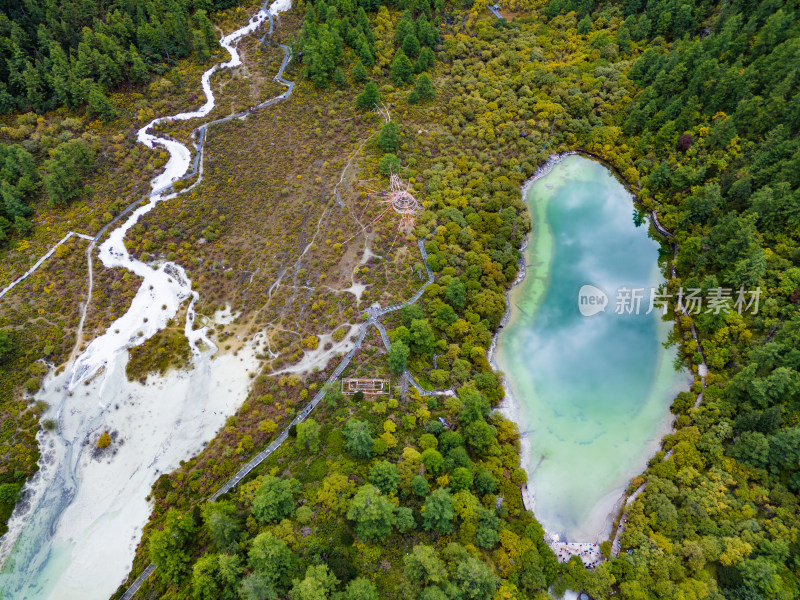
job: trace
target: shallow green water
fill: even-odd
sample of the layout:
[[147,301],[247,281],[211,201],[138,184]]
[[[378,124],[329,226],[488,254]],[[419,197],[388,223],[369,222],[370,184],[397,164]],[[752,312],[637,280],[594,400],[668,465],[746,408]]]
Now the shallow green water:
[[[530,187],[527,199],[535,224],[526,256],[528,271],[522,283],[511,292],[511,319],[498,338],[497,365],[504,371],[515,401],[508,408],[523,431],[523,459],[535,496],[534,512],[547,530],[571,541],[594,541],[605,535],[610,527],[609,516],[631,477],[639,474],[670,424],[669,406],[676,392],[687,387],[687,376],[672,369],[674,351],[664,349],[668,325],[661,321],[658,307],[648,316],[650,288],[664,281],[657,267],[658,244],[647,236],[647,228],[633,225],[631,196],[603,165],[579,156],[569,156]],[[579,289],[589,283],[608,294],[608,309],[593,316],[582,316],[578,304]],[[618,288],[645,288],[640,314],[615,314]]]

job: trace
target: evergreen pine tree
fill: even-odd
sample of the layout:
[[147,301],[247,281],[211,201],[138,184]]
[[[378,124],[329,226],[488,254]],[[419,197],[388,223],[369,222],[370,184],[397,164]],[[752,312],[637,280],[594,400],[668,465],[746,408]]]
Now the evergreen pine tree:
[[357,60],[352,70],[353,79],[357,82],[361,83],[365,82],[368,78],[368,74],[361,60]]
[[316,4],[316,10],[319,23],[323,23],[327,20],[328,14],[328,6],[324,0],[319,0]]
[[368,42],[365,39],[361,44],[358,50],[358,54],[360,59],[364,65],[369,66],[374,65],[374,54]]
[[369,81],[366,85],[364,91],[356,99],[356,108],[363,110],[371,110],[377,105],[380,100],[380,94],[377,86],[373,81]]
[[415,26],[410,11],[405,10],[395,32],[395,43],[401,44],[407,35],[415,33]]
[[78,196],[83,192],[83,188],[80,184],[84,175],[95,168],[94,153],[87,143],[80,139],[73,139],[58,146],[53,153],[52,157],[44,163],[46,173],[43,179],[44,186],[48,196],[48,204],[52,206],[66,204]]
[[370,23],[363,6],[359,6],[359,8],[356,17],[357,22],[363,31],[370,30]]
[[191,30],[189,26],[188,14],[175,2],[169,2],[165,17],[165,30],[168,36],[171,48],[174,55],[178,57],[183,57],[188,56],[191,50]]
[[420,101],[424,102],[435,98],[436,94],[431,78],[427,73],[422,73],[417,79],[414,91],[417,93]]
[[50,103],[46,101],[46,86],[40,70],[36,67],[32,61],[28,60],[23,74],[23,78],[26,94],[26,102],[38,111],[42,111],[47,110]]
[[396,152],[399,147],[399,129],[396,123],[391,120],[383,125],[378,137],[378,146],[385,152]]
[[431,47],[435,45],[438,36],[436,30],[428,21],[424,14],[416,20],[416,35],[421,45]]
[[201,31],[197,30],[192,30],[192,51],[196,59],[202,62],[206,62],[210,57],[210,52],[205,37]]
[[343,72],[341,68],[337,66],[334,72],[333,77],[334,84],[339,88],[343,88],[347,86],[347,82]]
[[308,41],[305,46],[305,50],[307,54],[305,60],[307,63],[306,74],[314,83],[318,87],[325,87],[335,71],[336,65],[336,50],[334,37],[327,25],[323,24],[319,28],[318,34],[316,39]]
[[141,57],[135,47],[131,45],[129,50],[130,62],[131,65],[128,72],[129,77],[134,83],[141,84],[145,83],[148,79],[149,74],[147,65]]
[[418,38],[413,34],[409,34],[404,37],[402,47],[403,51],[407,56],[411,57],[415,57],[419,54],[420,48],[420,44]]
[[59,103],[66,105],[71,105],[71,97],[69,60],[65,52],[57,42],[51,41],[49,51],[50,65],[49,74],[52,88]]
[[392,63],[390,69],[390,75],[395,84],[399,86],[411,81],[413,70],[413,66],[410,60],[402,50],[398,50]]
[[195,22],[197,25],[199,30],[203,32],[207,47],[211,52],[218,47],[218,38],[209,19],[205,10],[200,9],[195,12],[194,17]]
[[414,72],[419,73],[430,70],[435,62],[435,58],[432,51],[428,47],[423,47],[420,53],[419,57],[414,65]]
[[314,4],[310,2],[306,3],[304,19],[304,26],[308,24],[315,23],[316,21],[316,13],[314,8]]
[[88,108],[90,113],[99,117],[104,121],[110,121],[116,118],[116,110],[99,86],[94,85],[89,92],[87,99]]
[[31,221],[21,216],[17,215],[14,221],[14,227],[16,231],[19,236],[26,236],[31,233],[33,229],[33,225]]

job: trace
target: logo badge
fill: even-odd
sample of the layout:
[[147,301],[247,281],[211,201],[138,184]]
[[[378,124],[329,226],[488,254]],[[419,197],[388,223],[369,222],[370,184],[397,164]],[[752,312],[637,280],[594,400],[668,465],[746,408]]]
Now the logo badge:
[[587,284],[581,287],[578,294],[578,307],[582,316],[589,317],[605,311],[608,304],[608,297],[604,291],[592,285]]

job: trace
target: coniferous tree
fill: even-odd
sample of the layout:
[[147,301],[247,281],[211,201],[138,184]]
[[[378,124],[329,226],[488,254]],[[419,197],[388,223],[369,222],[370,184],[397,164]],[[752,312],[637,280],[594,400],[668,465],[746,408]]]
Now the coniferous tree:
[[419,53],[420,49],[420,45],[419,41],[415,35],[413,33],[406,35],[403,41],[402,46],[403,51],[407,56],[412,58],[416,57]]
[[429,47],[433,47],[436,43],[438,36],[436,29],[429,22],[424,14],[416,20],[416,35],[421,45]]
[[362,31],[366,31],[370,29],[370,23],[363,6],[359,6],[358,11],[356,17],[356,21],[358,25],[362,30]]
[[335,70],[334,69],[333,80],[335,85],[340,88],[343,88],[347,86],[347,82],[343,72],[341,68],[337,66]]
[[207,46],[210,51],[216,49],[218,46],[218,37],[214,30],[213,26],[210,21],[205,10],[200,9],[195,12],[194,17],[195,22],[199,30],[203,33]]
[[378,137],[378,146],[385,152],[396,152],[399,147],[399,129],[397,125],[394,121],[389,121],[383,125]]
[[43,183],[48,195],[48,204],[53,205],[62,205],[68,203],[83,193],[84,188],[81,184],[83,177],[95,167],[94,153],[85,141],[79,139],[73,139],[57,147],[52,157],[44,163],[45,173]]
[[369,81],[366,85],[363,92],[356,99],[356,108],[363,110],[370,110],[376,107],[380,100],[380,96],[378,88],[374,81]]
[[367,40],[365,38],[361,43],[358,49],[358,54],[361,61],[364,65],[369,66],[374,65],[374,54]]
[[390,69],[390,76],[396,85],[402,85],[410,82],[413,74],[413,66],[409,59],[402,50],[398,50],[392,63]]
[[319,22],[323,23],[327,21],[328,15],[328,6],[325,0],[319,0],[316,4],[316,11],[317,17]]
[[210,53],[205,37],[201,31],[197,30],[192,30],[192,51],[196,59],[202,62],[207,61],[210,57]]
[[419,95],[419,100],[423,102],[431,100],[435,98],[436,94],[431,78],[427,73],[422,73],[417,79],[414,91]]
[[407,35],[416,33],[413,19],[409,10],[405,10],[401,19],[397,26],[395,33],[395,44],[402,44]]
[[306,41],[304,49],[307,54],[306,63],[306,74],[313,82],[318,87],[326,87],[332,76],[336,67],[336,41],[333,34],[325,23],[319,27],[316,39]]
[[71,74],[67,55],[58,43],[51,41],[49,52],[51,85],[56,98],[62,105],[72,106],[71,81]]
[[424,71],[429,71],[433,66],[436,58],[430,48],[423,47],[420,52],[419,56],[414,66],[414,73],[420,73]]
[[368,80],[368,74],[361,60],[357,60],[352,70],[353,79],[357,82],[362,83]]
[[91,89],[84,84],[87,79],[105,95],[122,82],[144,83],[150,70],[148,63],[157,71],[164,67],[157,62],[169,62],[194,54],[202,60],[218,46],[216,33],[207,16],[206,10],[219,10],[237,0],[203,0],[196,2],[177,0],[159,3],[152,2],[94,3],[81,0],[63,0],[59,2],[37,2],[35,10],[19,11],[12,8],[3,11],[0,29],[8,42],[0,48],[0,112],[29,107],[37,111],[50,110],[61,105],[72,107],[89,101]]
[[87,97],[88,110],[90,114],[98,116],[104,121],[109,121],[116,118],[116,109],[103,92],[100,87],[96,85],[92,85]]
[[[393,173],[397,173],[400,169],[400,162],[397,156],[391,153],[387,153],[379,160],[379,169],[380,173],[387,176]],[[406,355],[401,362],[393,362],[394,355],[396,361],[399,357],[400,350],[395,350],[393,355],[391,350],[389,354],[389,362],[390,370],[401,375],[405,367],[405,362],[407,358],[408,349],[406,345]],[[398,341],[397,343],[405,345]],[[391,347],[394,348],[394,342]]]
[[144,84],[148,79],[149,75],[147,66],[138,51],[131,45],[129,52],[131,57],[130,60],[131,66],[129,72],[129,76],[131,81],[136,84]]

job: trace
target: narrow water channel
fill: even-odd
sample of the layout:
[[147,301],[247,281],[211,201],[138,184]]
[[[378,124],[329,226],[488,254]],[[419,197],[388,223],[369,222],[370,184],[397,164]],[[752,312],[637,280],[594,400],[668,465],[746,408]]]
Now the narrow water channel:
[[[547,531],[569,541],[599,541],[609,533],[614,510],[629,480],[641,471],[670,426],[669,405],[677,392],[688,387],[688,375],[673,368],[675,351],[664,347],[670,324],[663,322],[658,304],[648,315],[650,291],[664,281],[658,266],[658,243],[648,236],[646,226],[635,227],[631,196],[602,164],[580,156],[568,156],[528,187],[526,199],[533,219],[533,231],[526,253],[527,273],[521,284],[512,290],[510,320],[499,336],[496,359],[513,397],[508,400],[505,409],[523,431],[523,466],[528,471],[536,515]],[[638,296],[641,289],[640,307],[626,300]]]
[[[198,297],[181,265],[160,261],[148,265],[130,256],[125,245],[126,232],[159,203],[173,200],[178,194],[169,185],[189,172],[192,155],[187,146],[151,132],[161,122],[205,118],[216,105],[210,78],[220,69],[236,67],[242,63],[234,44],[292,5],[290,0],[274,0],[267,13],[267,2],[241,27],[219,40],[229,60],[210,67],[200,79],[206,100],[199,109],[153,120],[137,132],[137,140],[149,148],[163,147],[170,155],[163,172],[152,180],[150,197],[112,230],[99,248],[99,258],[105,268],[123,268],[141,277],[143,282],[126,313],[118,319],[62,372],[49,374],[36,398],[51,406],[46,416],[57,421],[57,430],[38,434],[41,451],[40,470],[25,486],[25,499],[18,504],[9,522],[9,530],[0,540],[0,597],[4,600],[100,600],[109,597],[125,579],[152,507],[147,497],[156,478],[200,452],[245,399],[252,376],[258,369],[255,337],[236,356],[224,355],[212,360],[217,348],[206,335],[206,327],[194,329],[194,303]],[[150,378],[147,385],[128,381],[125,372],[129,348],[145,341],[163,329],[183,305],[188,307],[184,331],[193,353],[193,369]],[[106,430],[114,440],[105,452],[96,452],[96,439]]]

